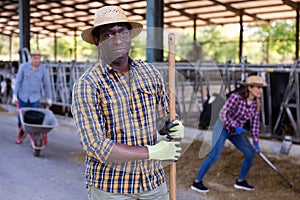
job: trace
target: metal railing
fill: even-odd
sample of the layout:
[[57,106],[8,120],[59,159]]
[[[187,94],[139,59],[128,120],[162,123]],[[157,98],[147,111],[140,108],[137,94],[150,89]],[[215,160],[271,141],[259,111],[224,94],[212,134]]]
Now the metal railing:
[[[200,114],[203,109],[201,105],[208,99],[210,94],[215,93],[220,93],[225,95],[233,91],[238,87],[240,82],[244,80],[250,74],[254,73],[264,76],[269,87],[267,87],[264,92],[265,94],[262,99],[263,104],[261,122],[261,129],[265,136],[276,137],[282,138],[282,133],[278,133],[278,129],[287,123],[292,127],[294,133],[287,133],[293,136],[293,140],[300,141],[300,119],[299,76],[300,69],[297,60],[292,64],[260,64],[232,63],[228,62],[222,64],[209,62],[182,63],[176,62],[176,94],[181,110],[181,114],[185,124],[198,127]],[[54,105],[61,106],[65,109],[70,107],[73,84],[87,68],[94,65],[94,63],[56,62],[44,63],[49,72]],[[282,100],[275,101],[273,94],[277,89],[272,78],[274,74],[278,74],[287,76],[289,81],[282,87],[284,88]],[[162,74],[164,80],[168,80],[168,63],[153,63]],[[274,101],[278,103],[279,107],[279,112],[274,121]],[[282,82],[279,75],[278,84]]]

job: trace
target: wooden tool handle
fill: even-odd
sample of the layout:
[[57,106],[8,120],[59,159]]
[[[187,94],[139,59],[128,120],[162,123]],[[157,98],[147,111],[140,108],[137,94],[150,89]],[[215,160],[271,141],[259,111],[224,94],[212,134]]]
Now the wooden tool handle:
[[[175,34],[171,32],[168,36],[169,52],[169,64],[168,68],[169,82],[169,116],[170,122],[174,120],[176,116],[176,109],[175,86]],[[170,200],[176,200],[176,164],[177,163],[174,162],[170,163]]]

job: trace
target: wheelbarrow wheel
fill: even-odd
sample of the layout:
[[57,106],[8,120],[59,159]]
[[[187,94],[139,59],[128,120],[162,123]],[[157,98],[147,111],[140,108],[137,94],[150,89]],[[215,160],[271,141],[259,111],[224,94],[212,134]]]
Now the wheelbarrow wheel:
[[40,155],[40,150],[36,150],[38,149],[34,150],[34,156],[37,157]]
[[[38,147],[42,147],[43,144],[42,139],[40,136],[41,135],[36,135],[35,140],[35,146]],[[40,151],[42,150],[39,149],[35,149],[34,152],[34,156],[36,156],[36,157],[40,155]]]

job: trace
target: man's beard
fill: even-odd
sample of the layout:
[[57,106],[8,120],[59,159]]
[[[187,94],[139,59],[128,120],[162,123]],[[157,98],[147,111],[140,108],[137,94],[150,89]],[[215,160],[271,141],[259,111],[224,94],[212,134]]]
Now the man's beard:
[[127,52],[122,55],[118,54],[120,55],[115,54],[117,55],[107,55],[103,54],[103,57],[105,61],[109,64],[117,64],[115,65],[121,64],[128,59],[128,54]]
[[119,57],[115,59],[110,63],[112,64],[121,64],[127,61],[128,57],[126,53],[125,55]]

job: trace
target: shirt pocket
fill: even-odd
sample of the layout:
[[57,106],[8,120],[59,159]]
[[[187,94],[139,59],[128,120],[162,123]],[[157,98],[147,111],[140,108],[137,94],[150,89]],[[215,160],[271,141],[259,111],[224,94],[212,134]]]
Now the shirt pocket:
[[[150,109],[155,109],[156,95],[156,93],[154,89],[149,87],[146,86],[148,85],[141,85],[140,87],[136,89],[134,96],[136,107],[137,105],[137,110],[135,111],[144,111]],[[153,112],[154,110],[150,111]]]
[[[156,129],[156,116],[157,112],[156,105],[156,93],[154,88],[148,87],[146,86],[148,85],[141,85],[140,87],[136,88],[132,104],[133,111],[132,115],[134,119],[135,130],[137,135],[143,135],[144,138],[150,138],[150,134],[154,134]],[[142,141],[145,142],[149,142],[147,141]],[[137,141],[138,143],[141,141]]]
[[126,96],[123,96],[119,94],[114,96],[115,92],[108,90],[110,89],[104,89],[104,91],[101,95],[99,105],[100,105],[101,113],[105,123],[105,127],[107,131],[107,137],[115,141],[118,141],[118,135],[119,137],[121,133],[122,135],[122,130],[124,126],[124,122],[126,121],[125,116],[128,116],[128,112],[127,110],[129,109]]

